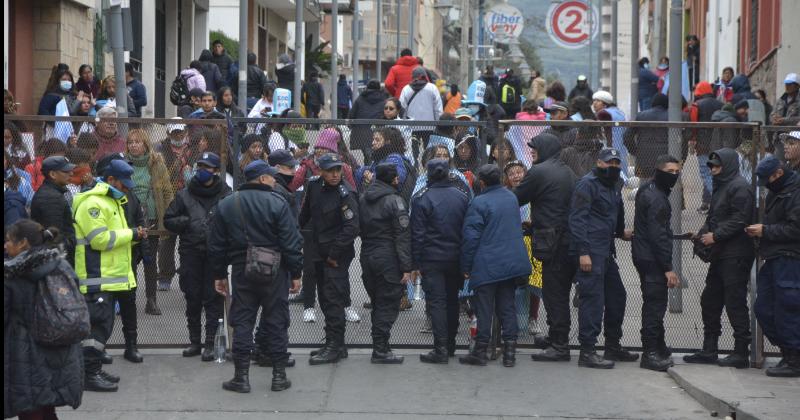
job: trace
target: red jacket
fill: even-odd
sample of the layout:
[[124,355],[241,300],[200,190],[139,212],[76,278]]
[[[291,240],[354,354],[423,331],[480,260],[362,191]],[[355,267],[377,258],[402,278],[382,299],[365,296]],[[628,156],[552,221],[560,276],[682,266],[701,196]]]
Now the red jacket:
[[42,171],[42,165],[44,158],[43,156],[37,156],[36,159],[27,165],[26,164],[25,170],[30,174],[32,190],[37,191],[44,181],[45,177]]
[[384,83],[386,89],[388,93],[398,98],[404,87],[412,81],[412,75],[413,69],[419,65],[418,60],[412,56],[401,56],[398,60],[396,64],[391,68]]

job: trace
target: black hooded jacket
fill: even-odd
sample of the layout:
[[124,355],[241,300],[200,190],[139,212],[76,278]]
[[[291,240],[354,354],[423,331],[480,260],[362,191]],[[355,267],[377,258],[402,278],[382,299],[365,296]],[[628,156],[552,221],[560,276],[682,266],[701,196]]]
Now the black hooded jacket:
[[658,186],[654,181],[650,181],[638,189],[635,200],[634,236],[632,240],[632,257],[636,264],[647,267],[653,265],[663,272],[672,271],[672,246],[671,207],[669,200],[670,191]]
[[217,65],[220,71],[223,80],[227,83],[231,78],[230,72],[233,61],[225,50],[221,55],[217,55],[212,53],[211,62]]
[[[560,159],[561,145],[558,138],[551,134],[544,133],[533,138],[530,144],[537,150],[538,157],[536,163],[531,167],[519,186],[513,190],[521,206],[531,202],[531,217],[533,230],[553,228],[567,233],[570,204],[576,181],[576,177],[572,170]],[[563,233],[561,241],[568,241],[569,236]]]
[[707,217],[706,226],[709,232],[713,233],[715,243],[712,249],[712,258],[716,259],[744,257],[751,259],[754,255],[753,241],[747,236],[744,230],[753,220],[755,198],[751,187],[745,179],[739,175],[739,156],[735,150],[728,148],[724,148],[713,152],[708,156],[711,161],[717,156],[722,164],[722,170],[720,174],[713,177],[713,190],[710,210]]
[[748,77],[742,74],[741,74],[734,77],[731,81],[731,86],[734,96],[738,95],[740,99],[757,99],[753,93],[751,92],[751,88]]
[[275,73],[277,80],[277,87],[293,91],[294,87],[295,73],[295,69],[296,65],[294,63],[286,65],[282,68],[278,69],[276,66]]
[[793,172],[788,172],[783,176],[787,178],[779,192],[769,191],[766,200],[762,237],[760,241],[759,252],[762,258],[769,259],[784,256],[800,259],[800,174]]
[[226,81],[223,77],[218,66],[213,61],[213,54],[208,50],[202,50],[199,60],[203,66],[199,70],[204,78],[206,83],[206,91],[216,92],[220,88],[226,85]]
[[397,188],[376,179],[368,188],[360,199],[360,229],[362,241],[361,254],[362,261],[369,259],[374,261],[386,269],[384,274],[388,280],[400,283],[401,273],[412,271],[413,266],[411,254],[410,220],[405,203]]
[[[368,89],[358,96],[349,112],[348,119],[384,119],[383,107],[388,96],[384,90],[380,89]],[[351,148],[360,150],[369,149],[372,141],[372,133],[371,126],[363,124],[355,124],[351,126]]]
[[230,187],[217,176],[212,185],[207,187],[201,184],[193,177],[190,181],[188,186],[178,192],[166,211],[164,217],[164,225],[170,231],[180,236],[179,254],[194,253],[203,255],[206,251],[208,228],[218,202],[231,193]]

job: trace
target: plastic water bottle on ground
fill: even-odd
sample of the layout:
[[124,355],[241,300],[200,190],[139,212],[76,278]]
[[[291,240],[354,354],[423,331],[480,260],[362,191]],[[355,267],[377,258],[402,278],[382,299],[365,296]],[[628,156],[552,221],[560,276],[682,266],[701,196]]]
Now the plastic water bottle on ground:
[[469,318],[469,348],[471,353],[474,349],[475,343],[476,343],[477,331],[477,319],[476,314],[472,313]]
[[224,322],[221,317],[218,321],[218,328],[216,334],[214,338],[214,354],[216,363],[224,363],[226,359],[227,337],[224,331]]

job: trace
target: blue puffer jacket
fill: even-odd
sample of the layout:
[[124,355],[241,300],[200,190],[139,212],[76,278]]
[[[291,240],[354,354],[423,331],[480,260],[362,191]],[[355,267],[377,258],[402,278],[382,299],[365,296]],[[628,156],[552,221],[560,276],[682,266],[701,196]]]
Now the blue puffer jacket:
[[[469,201],[468,195],[455,187],[448,179],[433,182],[412,201],[411,221],[412,253],[413,265],[416,270],[423,268],[428,263],[457,263],[459,259],[462,237],[462,228]],[[520,220],[517,212],[515,220]]]
[[527,278],[531,272],[531,265],[523,239],[522,231],[519,221],[519,207],[515,194],[497,184],[487,188],[473,200],[469,207],[464,221],[461,254],[461,264],[462,272],[470,274],[470,288],[474,289],[484,285],[520,277]]

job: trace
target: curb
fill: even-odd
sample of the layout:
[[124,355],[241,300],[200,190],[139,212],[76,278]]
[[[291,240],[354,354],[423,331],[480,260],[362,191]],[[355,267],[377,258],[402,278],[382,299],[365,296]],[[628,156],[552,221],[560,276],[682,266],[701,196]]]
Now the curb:
[[738,420],[762,420],[761,418],[746,411],[739,407],[739,402],[735,401],[727,401],[719,397],[715,396],[693,384],[681,375],[678,371],[673,368],[669,368],[667,372],[671,378],[693,398],[710,411],[718,413],[717,417],[724,418],[724,416],[729,416]]

